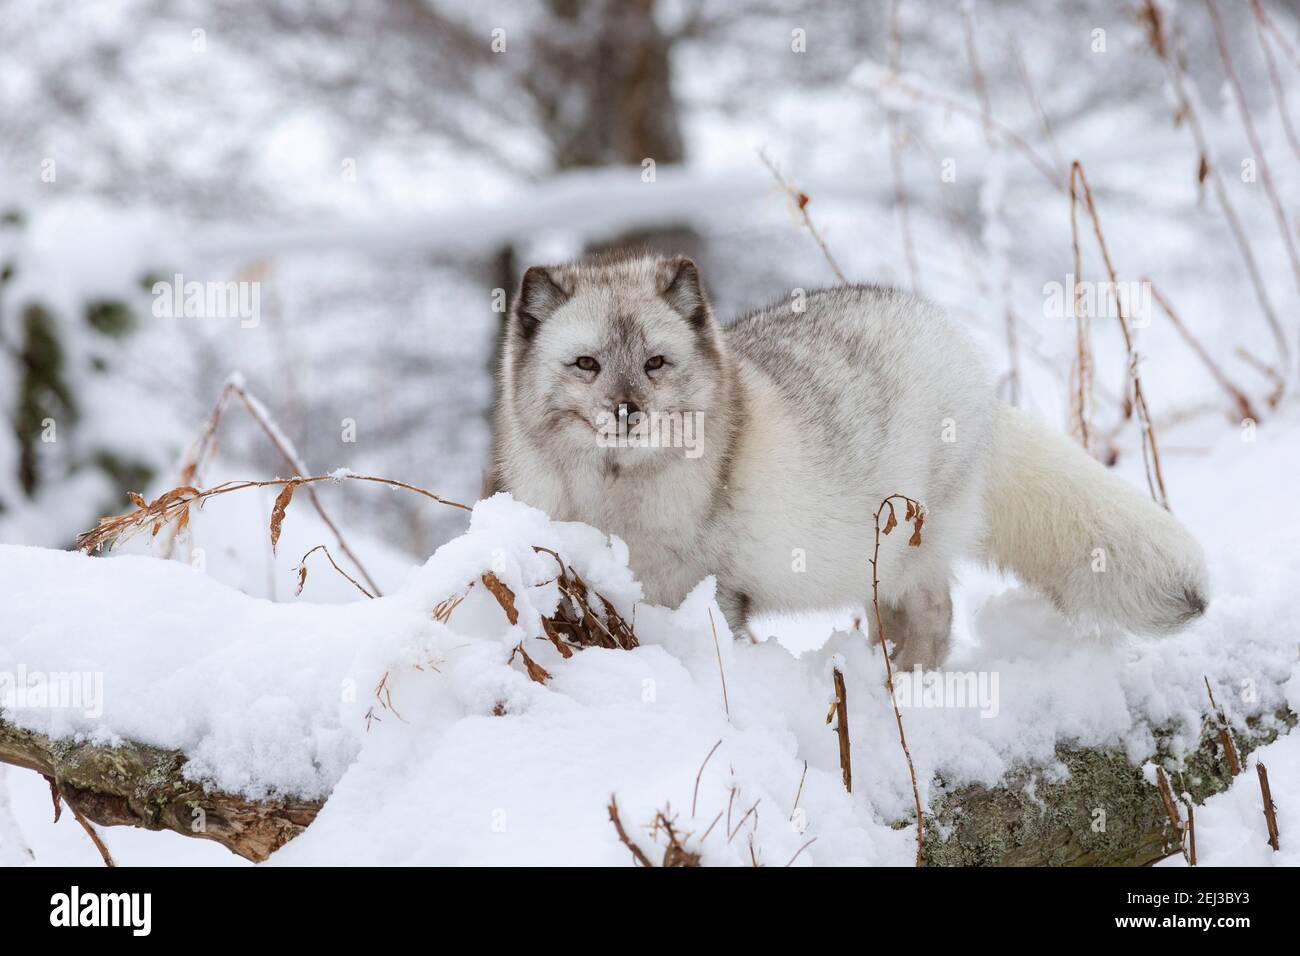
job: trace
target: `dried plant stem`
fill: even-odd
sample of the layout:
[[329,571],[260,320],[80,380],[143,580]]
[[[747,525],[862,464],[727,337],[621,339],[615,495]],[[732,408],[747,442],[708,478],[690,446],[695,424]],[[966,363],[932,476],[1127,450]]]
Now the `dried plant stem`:
[[[1120,297],[1115,293],[1116,312],[1125,345],[1132,395],[1131,402],[1126,401],[1124,418],[1128,418],[1136,407],[1142,438],[1143,460],[1150,492],[1154,500],[1164,508],[1170,511],[1154,429],[1143,388],[1131,332]],[[1118,290],[1118,278],[1106,244],[1089,185],[1080,162],[1076,160],[1071,166],[1070,193],[1072,218],[1077,197],[1074,187],[1076,177],[1082,188],[1083,196],[1112,289]]]
[[[200,433],[182,460],[179,486],[193,486],[198,484],[203,469],[215,453],[217,432],[225,409],[231,397],[237,397],[291,470],[300,475],[308,471],[301,459],[285,444],[280,431],[269,419],[264,404],[250,393],[241,381],[231,380],[226,383]],[[340,529],[327,512],[313,489],[307,488],[308,497],[319,516],[333,535],[341,551],[346,555],[369,585],[375,596],[382,593],[363,564],[349,546]],[[175,524],[169,531],[161,553],[164,558],[171,558],[181,527]]]
[[1247,234],[1232,203],[1217,164],[1214,160],[1196,105],[1188,91],[1182,52],[1177,35],[1165,36],[1163,15],[1153,0],[1145,0],[1140,15],[1149,32],[1151,45],[1165,66],[1175,101],[1174,119],[1176,124],[1185,119],[1197,150],[1203,177],[1208,176],[1250,280],[1262,313],[1275,339],[1281,367],[1288,370],[1290,363],[1290,350],[1287,339],[1267,292]]
[[406,483],[376,476],[341,473],[330,475],[284,478],[260,481],[252,480],[229,481],[203,491],[191,486],[176,488],[162,495],[152,503],[146,504],[136,496],[138,508],[133,512],[101,519],[97,527],[78,536],[77,542],[79,550],[92,551],[150,527],[155,533],[173,520],[187,522],[190,506],[212,498],[250,488],[297,486],[351,480],[381,484],[415,492],[445,505],[468,511],[473,510],[468,506],[443,498],[431,492]]
[[1270,846],[1275,852],[1280,850],[1279,830],[1266,767],[1262,762],[1256,764],[1264,811]]
[[82,827],[89,837],[99,853],[106,867],[115,868],[116,864],[112,857],[110,852],[92,824],[76,806],[69,804],[76,820]]
[[1197,866],[1197,858],[1194,813],[1194,805],[1190,797],[1184,796],[1182,801],[1187,811],[1187,826],[1186,830],[1188,837],[1186,850],[1188,864],[1193,867]]
[[817,841],[815,836],[800,847],[785,865],[786,868],[790,867],[801,854],[803,851]]
[[710,608],[708,612],[717,658],[724,704],[724,711],[730,720],[729,702],[726,685],[725,676],[718,638],[716,630],[716,625]]
[[791,813],[789,819],[792,821],[797,810],[806,778],[808,766],[806,759],[803,765],[803,769]]
[[790,199],[833,272],[841,284],[847,285],[848,281],[812,220],[807,210],[807,206],[810,200],[806,194],[789,184],[779,171],[779,167],[760,148],[758,155],[760,159],[773,175],[780,187]]
[[[234,391],[232,383],[227,383],[220,393],[212,411],[202,427],[199,434],[182,458],[178,486],[193,486],[201,483],[202,470],[215,454],[217,430],[226,405]],[[180,529],[178,525],[173,525],[169,530],[167,539],[162,547],[161,556],[165,559],[171,560]]]
[[[893,182],[896,209],[899,218],[900,236],[909,273],[911,287],[914,294],[921,295],[919,272],[910,224],[910,213],[902,166],[903,136],[899,114],[896,110],[886,110],[890,151],[891,173]],[[890,0],[888,19],[890,69],[897,77],[901,68],[901,36],[898,23],[898,10],[899,0]]]
[[1155,300],[1176,330],[1205,366],[1215,380],[1232,400],[1240,417],[1257,421],[1259,417],[1246,395],[1228,379],[1226,375],[1198,340],[1194,338],[1168,301],[1160,292],[1152,280],[1145,276],[1140,280],[1147,284]]
[[836,719],[836,730],[839,747],[839,758],[845,790],[852,793],[851,753],[845,684],[842,673],[837,667],[832,672],[835,699],[832,712]]
[[972,8],[969,4],[961,4],[965,47],[979,106],[979,113],[986,140],[992,147],[994,138],[991,104],[984,75],[979,62],[975,38]]
[[757,811],[761,798],[749,808],[737,823],[734,829],[729,831],[727,842],[730,843],[743,827],[745,823],[752,814],[756,817],[756,822],[755,826],[757,826]]
[[1159,793],[1175,837],[1185,857],[1187,856],[1185,841],[1184,827],[1180,816],[1167,778],[1162,767],[1156,767],[1156,776]]
[[[681,835],[676,831],[675,818],[669,816],[667,810],[659,810],[656,814],[652,827],[652,837],[657,838],[658,832],[663,831],[667,837],[668,842],[665,848],[662,864],[664,868],[679,867],[699,867],[701,855],[686,848],[686,844],[692,834]],[[752,836],[750,845],[751,859],[753,858]],[[754,866],[758,865],[755,859]]]
[[[301,474],[308,470],[303,463],[282,441],[279,430],[270,423],[263,410],[261,402],[251,399],[245,387],[231,383],[233,388],[249,413],[259,425],[271,443],[289,466]],[[366,581],[374,595],[381,596],[382,592],[373,578],[348,544],[341,531],[324,508],[313,487],[308,486],[306,491],[313,508],[334,537],[339,547]]]
[[1244,347],[1238,346],[1235,350],[1236,356],[1245,362],[1271,382],[1274,387],[1268,396],[1266,402],[1270,408],[1276,408],[1280,402],[1285,390],[1286,383],[1280,374],[1272,367]]
[[[914,532],[909,542],[909,546],[919,546],[924,518],[924,510],[918,501],[898,493],[885,497],[875,513],[875,533],[873,554],[870,561],[872,573],[872,602],[876,621],[877,633],[886,670],[886,685],[893,709],[900,742],[910,774],[917,820],[917,833],[916,866],[924,866],[923,839],[923,816],[916,773],[907,742],[900,710],[895,692],[892,666],[885,638],[885,632],[880,608],[878,568],[882,535],[888,535],[897,524],[894,501],[898,500],[907,503],[906,519],[913,522]],[[887,511],[888,517],[885,527],[881,527],[881,518]]]
[[1044,157],[1022,136],[993,117],[982,115],[980,110],[936,91],[920,88],[896,76],[890,80],[895,90],[919,102],[928,102],[979,121],[1005,142],[1022,154],[1038,170],[1054,189],[1064,191],[1065,185],[1060,175]]
[[653,868],[653,864],[648,857],[628,835],[621,821],[615,797],[611,795],[608,807],[609,818],[615,829],[619,839],[630,851],[636,863],[644,867]]
[[333,568],[368,598],[376,597],[337,564],[330,553],[326,545],[321,544],[314,547],[304,554],[298,565],[299,577],[298,593],[300,594],[307,575],[306,560],[311,554],[317,551],[322,551]]
[[1077,200],[1075,178],[1072,173],[1069,182],[1070,214],[1071,234],[1075,283],[1075,297],[1072,310],[1076,320],[1075,394],[1073,401],[1074,425],[1077,436],[1083,449],[1092,454],[1090,419],[1094,403],[1093,382],[1093,361],[1089,317],[1081,305],[1081,288],[1079,281],[1081,277],[1082,261],[1077,221]]
[[1278,193],[1260,135],[1255,128],[1255,121],[1234,65],[1216,0],[1205,0],[1205,7],[1209,9],[1219,53],[1238,111],[1242,120],[1242,125],[1260,170],[1260,176],[1274,216],[1278,221],[1278,232],[1282,232],[1282,245],[1287,249],[1287,259],[1291,259],[1291,272],[1295,279],[1296,291],[1300,291],[1300,255],[1296,255],[1296,242]]
[[[972,7],[964,3],[961,8],[966,52],[977,97],[984,136],[991,154],[996,154],[999,147],[995,132],[991,102],[984,73],[979,60]],[[1005,321],[1005,331],[1008,354],[1008,369],[1006,380],[1009,386],[1008,403],[1017,407],[1020,402],[1020,369],[1017,321],[1009,292],[1010,279],[1002,250],[995,250],[998,271],[997,284]],[[990,216],[1000,223],[1004,216],[1004,209],[1000,197],[994,209],[990,209]]]
[[1292,269],[1297,291],[1300,292],[1300,261],[1292,231],[1273,179],[1270,166],[1256,127],[1240,80],[1235,69],[1216,0],[1205,0],[1213,26],[1218,48],[1243,126],[1255,156],[1264,188],[1274,213]]
[[78,823],[86,833],[99,853],[105,866],[109,868],[115,868],[116,864],[112,857],[110,852],[94,827],[81,811],[76,804],[69,800],[64,800],[63,795],[58,783],[54,777],[47,774],[43,774],[50,788],[54,809],[54,820],[56,824],[60,818],[62,803],[66,802]]
[[1256,25],[1257,38],[1266,64],[1267,71],[1277,107],[1280,121],[1286,138],[1297,160],[1300,160],[1300,142],[1291,122],[1284,84],[1282,83],[1268,38],[1268,23],[1259,0],[1249,0]]
[[1066,168],[1066,164],[1055,138],[1053,125],[1038,96],[1024,60],[1019,43],[1013,34],[1008,39],[1008,44],[1016,71],[1031,106],[1039,120],[1042,131],[1056,165],[1060,169]]
[[1279,45],[1297,71],[1300,71],[1300,54],[1287,38],[1285,34],[1281,32],[1257,0],[1252,0],[1252,4],[1258,24],[1262,25]]
[[1228,727],[1224,711],[1217,706],[1210,683],[1207,676],[1204,678],[1211,706],[1212,712],[1215,716],[1219,739],[1231,772],[1234,777],[1241,772],[1241,766],[1236,747]]
[[713,755],[721,745],[723,739],[719,739],[711,749],[706,756],[698,771],[693,792],[692,807],[692,818],[696,813],[699,787],[704,770]]

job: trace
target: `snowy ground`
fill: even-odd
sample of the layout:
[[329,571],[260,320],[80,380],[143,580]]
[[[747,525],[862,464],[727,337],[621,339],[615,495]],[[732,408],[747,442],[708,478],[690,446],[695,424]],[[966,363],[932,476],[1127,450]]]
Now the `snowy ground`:
[[[14,709],[6,717],[45,733],[131,738],[187,751],[192,772],[230,790],[332,795],[314,825],[270,860],[272,864],[629,863],[605,812],[612,793],[632,834],[651,851],[646,822],[668,809],[711,865],[785,864],[811,838],[797,865],[911,864],[914,834],[889,825],[909,815],[911,794],[876,651],[836,620],[769,623],[781,641],[732,642],[705,580],[677,610],[641,605],[621,545],[584,526],[558,525],[504,496],[477,505],[468,532],[447,544],[384,599],[313,604],[331,571],[314,566],[303,600],[277,605],[182,564],[126,554],[101,560],[53,550],[0,546],[0,573],[11,594],[0,639],[0,671],[86,671],[102,675],[102,698],[78,709]],[[1152,758],[1151,723],[1178,727],[1175,747],[1194,747],[1206,709],[1206,675],[1233,724],[1300,704],[1300,651],[1293,611],[1294,583],[1300,573],[1300,528],[1287,504],[1289,477],[1300,469],[1300,421],[1292,411],[1249,433],[1206,420],[1171,437],[1165,471],[1175,510],[1206,545],[1215,589],[1208,615],[1180,636],[1163,640],[1082,633],[1013,582],[967,567],[957,598],[957,649],[947,669],[983,673],[997,691],[982,707],[906,708],[903,713],[926,800],[936,772],[953,783],[994,783],[1013,763],[1035,762],[1051,775],[1056,742],[1122,745],[1137,766]],[[633,651],[585,649],[566,661],[539,639],[538,617],[557,601],[552,558],[532,551],[533,544],[557,549],[634,623],[643,646]],[[44,864],[97,862],[96,853],[70,816],[52,825],[48,788],[37,775],[10,767],[0,780],[0,860]],[[1295,864],[1295,849],[1267,850],[1253,762],[1235,786],[1196,812],[1200,863]],[[214,844],[117,828],[103,834],[121,864],[239,862]],[[1300,833],[1300,746],[1288,736],[1257,754],[1269,766],[1282,834]],[[840,784],[836,738],[825,722],[833,659],[847,676],[856,788],[849,796]],[[515,627],[479,586],[443,626],[429,610],[490,568],[519,595],[520,621]],[[554,678],[543,687],[506,659],[520,639]],[[304,502],[291,508],[284,535],[317,533]],[[226,522],[239,511],[231,496],[208,503],[204,521]],[[372,690],[386,671],[394,711],[377,705]],[[720,630],[717,649],[709,627],[710,607]]]

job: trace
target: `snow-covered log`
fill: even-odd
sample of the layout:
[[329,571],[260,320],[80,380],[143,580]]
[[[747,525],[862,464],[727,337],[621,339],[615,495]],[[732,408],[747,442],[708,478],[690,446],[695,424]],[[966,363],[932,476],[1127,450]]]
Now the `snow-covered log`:
[[[1070,771],[1069,778],[1053,783],[1036,783],[1034,769],[1015,770],[997,787],[968,786],[940,798],[934,806],[925,844],[926,863],[939,866],[990,865],[1142,866],[1179,853],[1179,844],[1157,787],[1117,749],[1060,747],[1057,754]],[[315,820],[323,801],[307,799],[256,800],[202,787],[180,774],[187,757],[179,752],[128,742],[113,746],[50,739],[0,721],[0,762],[33,770],[53,780],[63,798],[93,822],[104,826],[129,825],[216,841],[245,859],[261,863]],[[1207,734],[1201,750],[1187,760],[1186,789],[1198,807],[1209,796],[1227,789],[1234,777],[1214,734]],[[1235,744],[1242,757],[1277,734],[1237,734]]]
[[[997,787],[967,786],[936,799],[925,845],[927,863],[944,866],[1145,866],[1179,853],[1182,842],[1169,816],[1158,785],[1116,748],[1059,746],[1056,755],[1070,773],[1055,782],[1042,781],[1037,769],[1015,769]],[[1185,771],[1175,775],[1170,788],[1176,793],[1189,795],[1195,807],[1231,786],[1235,777],[1216,733],[1207,732],[1199,749],[1184,758]],[[1232,737],[1241,758],[1278,737],[1277,731],[1252,729]],[[1176,800],[1180,827],[1187,828],[1188,815],[1182,800]],[[1293,725],[1296,716],[1287,712],[1277,715],[1285,725]]]
[[[93,822],[151,827],[216,840],[244,857],[293,864],[379,865],[476,863],[628,865],[632,856],[608,818],[614,797],[626,834],[650,861],[663,859],[667,819],[683,853],[705,865],[911,865],[915,852],[913,797],[878,647],[858,630],[840,630],[797,656],[778,642],[733,641],[707,578],[674,610],[644,603],[623,543],[584,525],[558,522],[503,495],[476,504],[468,528],[380,599],[325,605],[310,602],[313,584],[329,567],[313,568],[301,601],[285,605],[248,596],[183,563],[133,555],[102,557],[0,545],[0,579],[6,588],[0,639],[0,759],[53,777],[67,799]],[[1177,852],[1154,776],[1167,774],[1176,804],[1223,789],[1222,758],[1201,749],[1210,714],[1207,677],[1241,752],[1290,728],[1300,695],[1286,581],[1256,586],[1250,604],[1222,601],[1183,636],[1163,640],[1083,635],[1038,596],[989,582],[960,655],[943,672],[895,674],[928,830],[927,863],[1142,863]],[[853,793],[844,790],[839,739],[825,721],[836,669],[843,675],[853,771]],[[1286,778],[1295,760],[1273,763],[1284,847],[1293,821]],[[1243,793],[1245,844],[1266,846],[1255,794]],[[118,862],[132,862],[117,846],[111,828],[102,834]],[[299,503],[282,520],[286,529],[307,512]],[[1254,780],[1244,755],[1236,788]]]
[[168,830],[182,835],[216,841],[245,859],[260,863],[298,834],[314,819],[322,803],[308,799],[254,800],[186,780],[181,771],[188,758],[179,752],[130,742],[108,745],[64,739],[54,740],[0,720],[0,762],[36,771],[52,781],[62,799],[94,823],[106,826],[128,825],[153,830]]

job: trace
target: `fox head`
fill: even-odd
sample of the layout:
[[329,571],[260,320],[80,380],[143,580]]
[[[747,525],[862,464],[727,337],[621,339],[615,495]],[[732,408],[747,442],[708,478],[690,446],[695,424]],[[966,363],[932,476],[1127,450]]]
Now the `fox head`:
[[507,424],[516,433],[560,454],[571,465],[590,459],[634,467],[703,454],[703,428],[708,419],[728,398],[729,374],[725,346],[693,260],[646,255],[526,269],[509,317],[504,372]]

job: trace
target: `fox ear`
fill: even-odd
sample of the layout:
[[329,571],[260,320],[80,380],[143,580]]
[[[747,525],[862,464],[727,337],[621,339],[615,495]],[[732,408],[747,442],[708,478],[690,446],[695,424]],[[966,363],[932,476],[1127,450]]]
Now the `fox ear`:
[[709,305],[702,289],[698,268],[691,258],[678,256],[661,265],[659,274],[661,294],[667,303],[676,311],[695,329],[702,328],[709,320]]
[[568,300],[569,296],[549,270],[543,267],[534,266],[527,269],[522,277],[520,291],[516,299],[514,308],[520,331],[526,339],[532,338],[540,325]]

